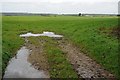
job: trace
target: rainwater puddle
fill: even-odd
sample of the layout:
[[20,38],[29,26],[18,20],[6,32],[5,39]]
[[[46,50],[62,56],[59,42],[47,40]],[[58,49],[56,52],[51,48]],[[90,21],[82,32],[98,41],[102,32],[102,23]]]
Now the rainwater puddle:
[[47,77],[49,76],[45,75],[44,71],[41,70],[41,71],[34,68],[31,64],[31,63],[28,62],[27,59],[30,53],[30,52],[26,47],[22,47],[18,52],[16,56],[12,58],[9,62],[9,64],[6,69],[5,73],[4,78],[49,78]]
[[[27,61],[27,59],[30,53],[30,50],[25,47],[23,47],[18,51],[17,55],[10,60],[5,72],[5,76],[4,74],[3,78],[49,78],[48,75],[47,76],[43,70],[38,70],[33,67],[32,64]],[[56,35],[55,33],[51,32],[44,32],[41,34],[34,34],[30,32],[30,33],[25,34],[21,34],[20,37],[28,37],[33,36],[34,37],[41,36],[45,36],[49,37],[58,38],[58,39],[64,37],[61,35]]]
[[33,33],[21,34],[20,37],[26,37],[35,36],[33,37],[42,36],[55,37],[64,37],[61,35],[56,35],[55,33],[51,32],[44,32],[41,34],[33,34]]

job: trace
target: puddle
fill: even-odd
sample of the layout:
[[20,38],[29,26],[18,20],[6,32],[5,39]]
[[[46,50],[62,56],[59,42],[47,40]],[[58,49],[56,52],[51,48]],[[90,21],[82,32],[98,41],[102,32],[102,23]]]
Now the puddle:
[[25,34],[21,34],[20,37],[26,37],[35,36],[33,37],[42,36],[55,37],[64,37],[61,35],[56,35],[55,33],[51,32],[44,32],[41,34],[34,34],[30,32],[30,33]]
[[41,70],[41,71],[34,68],[31,64],[31,63],[28,62],[27,59],[30,53],[30,52],[26,47],[22,47],[18,52],[16,56],[12,58],[9,62],[9,64],[6,69],[5,73],[4,78],[48,78],[48,74],[47,76],[44,71]]
[[[49,75],[45,74],[45,71],[41,70],[38,70],[33,67],[32,64],[27,61],[27,59],[30,53],[30,50],[25,47],[23,47],[18,51],[17,55],[10,60],[5,72],[5,76],[4,74],[3,78],[49,78]],[[51,32],[44,32],[41,34],[34,34],[30,32],[30,33],[25,34],[21,34],[20,37],[27,37],[34,36],[35,37],[40,36],[44,36],[57,38],[61,38],[64,36],[60,35],[56,35],[55,33]]]

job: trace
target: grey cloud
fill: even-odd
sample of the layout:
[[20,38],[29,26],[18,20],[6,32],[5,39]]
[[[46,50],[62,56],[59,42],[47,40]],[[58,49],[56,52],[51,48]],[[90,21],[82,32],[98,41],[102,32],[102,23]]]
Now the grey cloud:
[[32,2],[33,3],[29,2],[23,2],[25,3],[21,2],[22,3],[18,2],[20,3],[12,2],[8,3],[6,2],[2,4],[2,11],[5,12],[33,12],[48,13],[80,13],[78,12],[87,13],[118,13],[118,3],[116,2],[96,2],[92,3],[86,2],[72,2],[71,1],[67,2],[54,3],[48,2],[38,2],[40,3]]

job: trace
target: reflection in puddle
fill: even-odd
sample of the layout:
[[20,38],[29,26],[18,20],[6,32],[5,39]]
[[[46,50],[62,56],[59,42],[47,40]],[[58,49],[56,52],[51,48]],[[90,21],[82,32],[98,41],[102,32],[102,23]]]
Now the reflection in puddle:
[[[5,72],[4,78],[49,78],[49,76],[44,73],[46,72],[42,70],[38,70],[33,67],[27,60],[28,56],[29,56],[30,52],[26,47],[22,47],[18,52],[17,55],[10,60]],[[44,32],[41,34],[37,34],[29,33],[20,35],[20,37],[24,37],[37,36],[35,37],[40,36],[45,36],[57,38],[61,38],[64,36],[60,35],[57,35],[52,32]]]
[[41,71],[34,68],[27,60],[28,56],[30,53],[31,52],[27,49],[25,48],[27,47],[22,47],[18,52],[15,58],[14,56],[9,63],[9,64],[6,69],[5,73],[4,78],[48,78],[47,74],[46,76],[44,72],[44,71],[41,70]]
[[29,33],[20,35],[20,37],[24,37],[37,36],[42,36],[55,37],[64,37],[61,35],[57,35],[52,32],[44,32],[41,34],[37,34]]

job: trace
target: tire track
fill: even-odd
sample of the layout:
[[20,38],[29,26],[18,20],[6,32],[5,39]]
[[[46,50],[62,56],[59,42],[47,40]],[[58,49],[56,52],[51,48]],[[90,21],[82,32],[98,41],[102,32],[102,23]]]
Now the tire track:
[[86,78],[108,78],[106,79],[110,78],[108,79],[113,78],[111,79],[115,78],[114,75],[109,72],[102,67],[101,66],[101,65],[97,63],[89,57],[84,54],[80,52],[78,48],[74,46],[70,43],[67,41],[63,40],[59,40],[58,43],[60,47],[63,52],[68,53],[66,54],[68,59],[71,63],[79,76],[79,77]]

